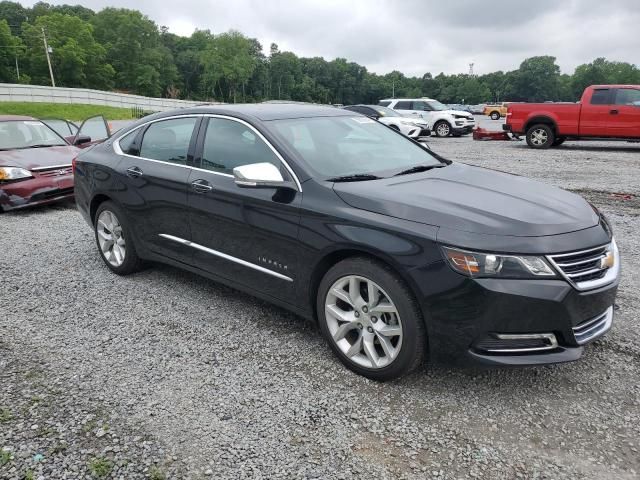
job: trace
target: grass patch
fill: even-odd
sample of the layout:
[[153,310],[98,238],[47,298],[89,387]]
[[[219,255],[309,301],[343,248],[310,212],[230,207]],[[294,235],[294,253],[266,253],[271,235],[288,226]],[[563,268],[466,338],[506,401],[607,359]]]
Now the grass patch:
[[34,472],[32,470],[28,470],[25,472],[24,479],[25,480],[34,480],[35,478]]
[[166,480],[166,476],[158,467],[154,466],[152,466],[149,473],[150,477],[151,480]]
[[5,465],[11,461],[11,452],[10,452],[6,450],[0,450],[0,466],[4,466]]
[[90,472],[94,477],[99,478],[103,478],[109,475],[114,467],[113,462],[103,458],[97,457],[89,461],[88,467]]
[[11,412],[8,408],[4,407],[0,409],[0,423],[4,423],[10,421],[13,417]]
[[103,115],[108,120],[132,119],[132,109],[97,105],[53,103],[17,102],[0,102],[0,115],[25,115],[39,118],[52,117],[57,117],[72,120],[79,121],[95,115]]

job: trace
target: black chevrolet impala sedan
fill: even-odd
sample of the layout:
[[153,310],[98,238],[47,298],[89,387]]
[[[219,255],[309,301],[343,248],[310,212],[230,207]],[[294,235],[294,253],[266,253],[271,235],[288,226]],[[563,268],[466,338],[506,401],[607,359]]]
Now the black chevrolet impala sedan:
[[351,370],[377,380],[396,378],[419,366],[423,359],[456,364],[529,365],[578,360],[585,346],[611,328],[620,268],[619,253],[608,222],[596,208],[577,195],[521,177],[449,161],[374,120],[346,110],[309,105],[261,104],[209,106],[163,113],[144,118],[102,144],[82,153],[74,162],[76,200],[80,212],[94,231],[98,250],[108,268],[122,276],[136,271],[145,260],[162,262],[200,274],[262,298],[316,321],[337,357]]

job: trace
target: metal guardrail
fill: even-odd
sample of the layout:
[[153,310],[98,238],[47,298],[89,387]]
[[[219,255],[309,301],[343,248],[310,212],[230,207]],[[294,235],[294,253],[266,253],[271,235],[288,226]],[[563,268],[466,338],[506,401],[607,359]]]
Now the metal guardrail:
[[162,111],[199,105],[203,103],[198,101],[189,101],[176,99],[156,98],[121,93],[79,88],[56,87],[0,83],[0,102],[36,102],[59,103],[91,104],[127,108],[137,108],[143,111]]

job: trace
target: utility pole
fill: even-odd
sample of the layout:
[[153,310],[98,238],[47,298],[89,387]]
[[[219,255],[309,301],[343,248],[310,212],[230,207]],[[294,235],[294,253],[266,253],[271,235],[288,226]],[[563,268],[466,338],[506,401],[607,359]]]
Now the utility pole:
[[392,98],[395,98],[395,82],[396,81],[392,80]]
[[45,52],[48,64],[52,86],[55,87],[55,83],[52,68],[50,57],[50,48],[47,43],[44,27],[42,27],[43,40],[44,44]]
[[17,51],[16,49],[15,60],[15,62],[17,77],[18,82],[20,78],[20,76],[18,61],[18,56]]

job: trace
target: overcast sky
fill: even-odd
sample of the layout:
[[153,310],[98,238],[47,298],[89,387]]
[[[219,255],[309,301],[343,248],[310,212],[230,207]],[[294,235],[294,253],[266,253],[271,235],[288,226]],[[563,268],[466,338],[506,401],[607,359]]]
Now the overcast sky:
[[178,2],[163,0],[105,0],[57,1],[47,0],[53,4],[78,3],[96,10],[109,6],[139,9],[158,24],[168,26],[171,32],[182,35],[190,35],[194,29],[210,29],[214,34],[234,29],[260,41],[267,53],[271,42],[300,56],[322,56],[328,59],[343,57],[366,66],[371,71],[382,74],[396,69],[408,75],[421,75],[426,72],[462,73],[469,71],[469,63],[475,62],[474,72],[479,74],[516,68],[525,57],[548,54],[556,56],[563,73],[572,73],[576,66],[602,56],[612,60],[640,63],[640,0],[538,0],[534,2],[517,0],[188,0]]

